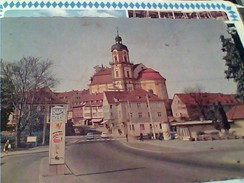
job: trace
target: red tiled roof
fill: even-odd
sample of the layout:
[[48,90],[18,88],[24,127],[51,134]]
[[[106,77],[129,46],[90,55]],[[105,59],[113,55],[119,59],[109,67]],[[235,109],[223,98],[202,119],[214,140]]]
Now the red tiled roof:
[[103,102],[103,93],[98,93],[96,94],[88,94],[83,96],[83,102],[85,102],[85,106],[102,106]]
[[126,91],[106,91],[104,92],[107,99],[109,103],[117,103],[119,101],[126,101],[127,99],[128,92]]
[[148,96],[149,101],[164,101],[161,99],[156,95],[146,91],[144,89],[138,88],[136,89],[132,92],[130,93],[128,97],[129,101],[134,102],[143,102],[147,101],[146,95],[147,96]]
[[96,73],[95,73],[91,79],[91,85],[97,84],[101,84],[112,83],[112,69],[110,68],[104,68],[102,69]]
[[127,91],[121,92],[123,91],[118,92],[114,91],[106,91],[105,94],[107,98],[109,103],[115,103],[123,101],[136,102],[146,102],[147,100],[146,96],[148,95],[149,101],[163,101],[162,99],[158,98],[158,96],[144,90],[140,88],[137,88],[137,89],[131,92],[125,92]]
[[138,79],[141,80],[164,80],[166,79],[162,77],[159,72],[156,71],[150,68],[149,68],[142,70],[139,74],[139,75]]
[[244,104],[240,104],[242,105],[237,105],[231,108],[227,113],[227,115],[226,113],[228,119],[231,120],[244,119]]
[[48,87],[43,87],[45,88],[41,88],[35,92],[36,93],[30,92],[28,94],[27,99],[27,103],[32,103],[32,98],[34,93],[34,103],[35,104],[65,104],[67,103],[57,97]]
[[84,90],[86,89],[82,90],[75,90],[63,92],[55,92],[55,95],[59,97],[60,98],[61,97],[65,97],[70,98],[75,94],[82,94],[80,95],[89,93],[89,90]]
[[234,105],[239,103],[237,99],[235,99],[234,95],[229,94],[215,93],[178,93],[180,94],[175,94],[174,97],[176,96],[180,97],[179,98],[184,104],[189,105],[195,105],[198,103],[196,102],[201,102],[202,105],[211,105],[214,103],[215,103],[221,102],[222,105]]

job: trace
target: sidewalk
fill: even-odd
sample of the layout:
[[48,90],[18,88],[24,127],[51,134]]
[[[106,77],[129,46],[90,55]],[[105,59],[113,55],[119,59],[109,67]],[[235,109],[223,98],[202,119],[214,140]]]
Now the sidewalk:
[[7,153],[3,152],[1,152],[0,157],[1,158],[8,156],[20,155],[22,154],[35,153],[48,152],[49,150],[49,146],[40,146],[32,148],[17,150],[11,150]]
[[79,177],[74,175],[65,164],[64,173],[63,175],[58,175],[50,172],[49,170],[49,166],[48,157],[44,157],[41,161],[40,168],[39,177],[39,181],[38,183],[73,183],[86,183]]
[[244,139],[226,140],[205,141],[192,141],[172,140],[165,141],[163,140],[145,140],[143,141],[130,139],[128,144],[129,144],[133,146],[137,146],[140,144],[148,145],[143,147],[148,150],[150,150],[150,149],[154,150],[158,150],[164,152],[178,153],[185,152],[203,152],[211,150],[223,150],[232,148],[237,149],[243,147],[243,151],[244,149]]

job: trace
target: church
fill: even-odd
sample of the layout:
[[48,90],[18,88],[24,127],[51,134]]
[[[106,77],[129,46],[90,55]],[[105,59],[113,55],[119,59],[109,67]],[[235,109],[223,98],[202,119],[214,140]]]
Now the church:
[[122,40],[117,31],[117,35],[115,38],[115,44],[111,48],[112,61],[109,63],[111,67],[98,66],[94,67],[95,69],[95,74],[91,77],[89,87],[89,94],[99,93],[103,93],[105,91],[129,91],[127,92],[133,91],[139,88],[144,89],[144,90],[156,95],[161,99],[168,100],[168,94],[166,86],[166,79],[157,71],[151,68],[147,68],[144,64],[140,63],[138,64],[134,64],[130,60],[129,54],[129,50],[126,45],[122,44]]

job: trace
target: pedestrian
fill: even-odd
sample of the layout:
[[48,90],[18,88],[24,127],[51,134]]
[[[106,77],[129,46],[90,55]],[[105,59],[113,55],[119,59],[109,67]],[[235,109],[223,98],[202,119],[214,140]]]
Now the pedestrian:
[[126,134],[126,139],[128,143],[128,134]]
[[11,149],[11,145],[9,140],[7,140],[4,145],[4,147],[3,151],[7,154],[10,149]]
[[118,130],[119,136],[120,134],[121,136],[122,132],[119,128]]
[[140,140],[143,141],[143,133],[140,133]]

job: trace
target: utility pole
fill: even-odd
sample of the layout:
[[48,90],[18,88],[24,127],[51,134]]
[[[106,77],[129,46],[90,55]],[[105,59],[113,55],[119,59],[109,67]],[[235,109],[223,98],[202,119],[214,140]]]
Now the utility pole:
[[132,120],[131,113],[129,100],[127,100],[127,104],[129,117],[130,123],[130,129],[132,130],[132,134],[134,134],[134,132],[132,128]]
[[47,123],[49,119],[49,104],[48,106],[45,100],[44,118],[43,130],[42,145],[45,145],[45,137],[46,133]]
[[149,100],[148,94],[146,94],[146,96],[148,107],[150,117],[150,121],[152,126],[153,136],[154,139],[156,139],[155,130],[154,123],[153,122],[151,110]]

